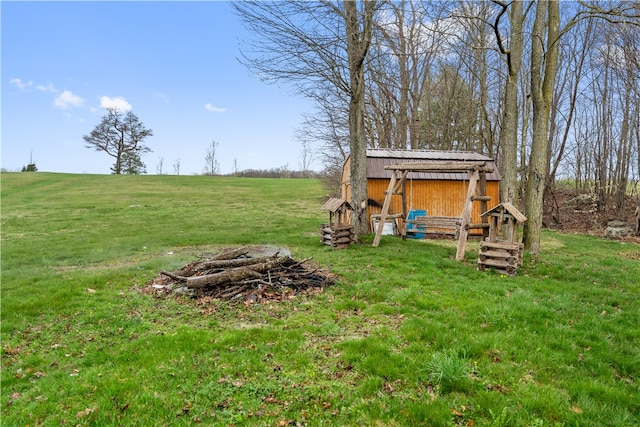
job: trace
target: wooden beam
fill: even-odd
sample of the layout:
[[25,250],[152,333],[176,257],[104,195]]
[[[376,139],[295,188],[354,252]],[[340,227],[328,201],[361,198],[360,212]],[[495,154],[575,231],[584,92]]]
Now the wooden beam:
[[[480,179],[479,186],[479,191],[480,195],[475,196],[475,200],[480,200],[480,212],[483,213],[488,210],[488,204],[487,202],[491,200],[491,196],[487,196],[487,187],[486,172],[480,172],[479,179]],[[485,240],[488,236],[489,232],[488,227],[483,230],[482,239]],[[486,217],[482,217],[482,221],[484,224],[488,224],[488,220]]]
[[384,166],[385,170],[409,171],[424,172],[430,172],[453,173],[478,170],[489,173],[493,172],[493,168],[487,166],[486,161],[452,162],[442,161],[440,162],[410,162]]
[[400,179],[398,181],[393,190],[393,194],[398,195],[403,195],[403,198],[405,193],[405,188],[404,184],[408,173],[410,171],[406,170],[405,169],[402,174]]
[[462,214],[462,221],[459,234],[459,237],[456,255],[456,260],[460,261],[464,259],[464,254],[469,231],[467,225],[471,223],[472,210],[473,206],[473,197],[475,194],[476,188],[479,178],[479,174],[478,170],[475,170],[469,181],[469,184],[466,198]]
[[391,199],[393,195],[393,190],[395,187],[397,179],[397,171],[393,171],[392,175],[389,182],[389,186],[387,191],[380,216],[380,220],[378,228],[375,235],[372,247],[378,247],[381,237],[383,229],[383,225],[385,224],[387,215],[389,210]]

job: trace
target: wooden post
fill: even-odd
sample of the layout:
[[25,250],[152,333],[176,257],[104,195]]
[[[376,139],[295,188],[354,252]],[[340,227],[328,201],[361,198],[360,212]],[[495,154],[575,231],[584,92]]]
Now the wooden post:
[[377,229],[373,243],[372,247],[378,247],[381,237],[383,230],[383,225],[385,224],[387,215],[389,210],[391,200],[397,179],[396,176],[397,171],[393,170],[390,180],[389,185],[383,205],[381,213],[380,221]]
[[470,179],[465,203],[463,208],[462,217],[462,221],[460,229],[456,256],[456,260],[460,261],[464,259],[464,255],[468,234],[468,229],[467,225],[471,223],[471,219],[473,203],[473,197],[475,194],[477,184],[479,177],[479,171],[476,169]]
[[[401,179],[402,183],[402,229],[405,230],[401,235],[404,240],[406,237],[406,227],[405,223],[407,218],[407,200],[406,202],[407,195],[406,182],[406,178],[408,174],[408,171],[404,171]],[[410,188],[410,191],[413,191],[413,188]],[[412,193],[409,197],[413,197]]]
[[[480,201],[480,212],[483,213],[488,210],[488,206],[486,197],[487,195],[487,189],[486,172],[480,171],[480,177],[479,188],[480,196],[483,197]],[[482,233],[482,240],[486,240],[489,234],[489,230],[487,228],[483,228]],[[488,218],[484,217],[482,219],[482,223],[485,224],[488,222]]]

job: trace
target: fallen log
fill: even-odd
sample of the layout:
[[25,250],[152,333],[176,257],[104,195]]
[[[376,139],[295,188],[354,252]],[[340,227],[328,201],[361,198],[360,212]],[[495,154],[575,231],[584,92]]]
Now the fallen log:
[[272,258],[267,261],[262,262],[258,264],[254,264],[235,268],[217,273],[207,275],[190,277],[186,279],[186,286],[191,289],[203,288],[203,287],[220,285],[225,283],[242,281],[248,278],[261,278],[262,274],[273,268],[280,266],[291,258],[287,257],[280,257],[278,258]]
[[213,260],[209,260],[198,263],[196,267],[196,271],[200,271],[219,268],[219,269],[240,267],[263,263],[275,257],[261,257],[259,258],[241,258],[237,259]]
[[189,277],[186,281],[186,286],[191,289],[196,289],[211,286],[215,286],[233,282],[243,281],[248,278],[260,278],[263,276],[258,272],[246,267],[237,267],[237,268],[230,270],[208,275]]

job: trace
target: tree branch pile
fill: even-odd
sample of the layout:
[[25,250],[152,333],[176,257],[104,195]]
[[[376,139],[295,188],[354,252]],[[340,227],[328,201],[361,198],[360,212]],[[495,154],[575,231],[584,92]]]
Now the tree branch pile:
[[310,259],[296,261],[289,256],[276,253],[270,256],[252,256],[246,246],[224,252],[211,257],[204,257],[188,264],[173,272],[161,271],[157,277],[150,281],[144,289],[145,293],[152,293],[159,296],[174,295],[184,295],[196,298],[203,297],[225,300],[236,300],[254,302],[282,300],[302,292],[318,292],[335,281],[328,273],[305,265]]

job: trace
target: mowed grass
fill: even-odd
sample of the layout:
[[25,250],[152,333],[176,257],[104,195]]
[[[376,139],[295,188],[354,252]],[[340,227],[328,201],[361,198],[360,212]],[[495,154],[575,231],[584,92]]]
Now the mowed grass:
[[[640,245],[585,236],[543,233],[543,253],[537,259],[527,255],[517,278],[476,270],[477,241],[468,244],[465,262],[455,262],[455,242],[402,240],[385,235],[379,248],[371,247],[372,235],[363,236],[363,244],[336,251],[320,244],[319,227],[328,217],[320,209],[324,192],[318,181],[185,176],[112,176],[35,173],[2,173],[1,394],[2,426],[49,425],[137,426],[186,425],[350,425],[633,426],[640,424]],[[288,246],[296,258],[312,257],[312,262],[339,276],[338,283],[317,296],[301,296],[279,303],[250,305],[156,298],[140,293],[138,288],[162,270],[176,269],[198,256],[245,244]]]

